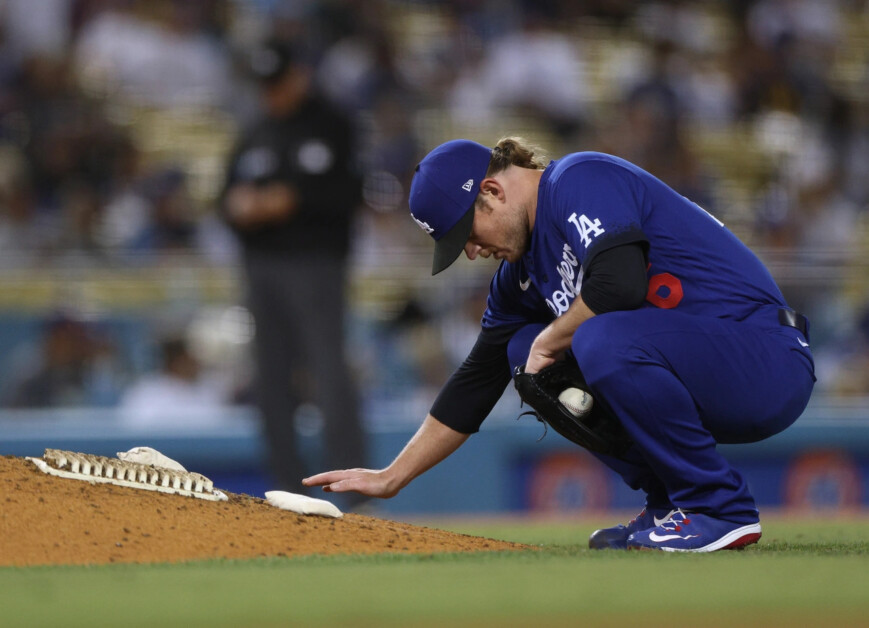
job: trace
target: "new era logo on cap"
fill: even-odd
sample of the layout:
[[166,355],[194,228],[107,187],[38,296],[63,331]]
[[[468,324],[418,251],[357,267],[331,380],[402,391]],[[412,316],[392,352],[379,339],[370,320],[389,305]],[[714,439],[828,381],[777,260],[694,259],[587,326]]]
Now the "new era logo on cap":
[[481,181],[485,178],[491,157],[491,149],[470,140],[453,140],[436,147],[418,165],[410,188],[409,203],[412,218],[436,241],[432,274],[436,274],[450,265],[462,251],[470,235],[473,223],[473,209]]

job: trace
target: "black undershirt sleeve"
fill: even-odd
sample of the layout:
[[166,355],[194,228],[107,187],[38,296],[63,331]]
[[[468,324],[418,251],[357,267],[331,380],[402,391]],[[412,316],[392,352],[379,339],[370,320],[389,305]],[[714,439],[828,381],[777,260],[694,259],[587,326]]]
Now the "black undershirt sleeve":
[[431,415],[442,423],[459,432],[467,434],[475,433],[499,400],[511,378],[507,349],[507,343],[491,343],[484,339],[487,331],[484,330],[463,363],[449,379],[441,390],[430,411]]
[[[440,422],[457,431],[466,434],[475,433],[499,400],[511,378],[506,345],[513,333],[498,334],[484,329],[464,362],[447,381],[429,411]],[[617,310],[636,309],[644,301],[648,287],[644,243],[631,243],[614,247],[596,254],[585,272],[581,293],[584,302],[596,314]]]
[[596,314],[601,314],[614,311],[636,309],[642,305],[646,297],[648,289],[645,249],[643,243],[631,243],[617,246],[597,253],[584,273],[581,294],[584,303]]

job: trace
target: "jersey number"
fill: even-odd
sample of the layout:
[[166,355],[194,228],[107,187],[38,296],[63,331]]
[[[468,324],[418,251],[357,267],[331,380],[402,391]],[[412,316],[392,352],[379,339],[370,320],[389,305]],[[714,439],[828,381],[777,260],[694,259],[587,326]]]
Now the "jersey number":
[[664,309],[671,309],[676,307],[681,301],[683,297],[683,290],[681,282],[678,278],[669,273],[660,273],[650,277],[648,291],[645,299],[657,307]]

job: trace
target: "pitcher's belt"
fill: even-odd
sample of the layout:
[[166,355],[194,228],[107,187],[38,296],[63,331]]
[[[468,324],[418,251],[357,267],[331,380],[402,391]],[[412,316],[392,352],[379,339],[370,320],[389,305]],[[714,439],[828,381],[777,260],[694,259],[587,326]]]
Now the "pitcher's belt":
[[787,308],[780,308],[778,311],[778,317],[781,325],[792,327],[800,331],[805,338],[809,341],[809,324],[808,320],[805,316],[794,310]]

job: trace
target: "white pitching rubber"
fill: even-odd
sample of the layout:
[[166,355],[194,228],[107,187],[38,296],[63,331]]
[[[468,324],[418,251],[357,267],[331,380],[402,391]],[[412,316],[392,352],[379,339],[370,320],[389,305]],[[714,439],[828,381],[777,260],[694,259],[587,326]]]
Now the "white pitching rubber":
[[325,500],[310,497],[303,495],[282,491],[270,491],[265,493],[266,500],[269,504],[278,508],[305,515],[318,515],[337,518],[343,517],[343,513],[333,504]]
[[43,458],[26,457],[42,471],[54,476],[85,481],[92,483],[103,483],[215,501],[224,501],[228,499],[224,493],[214,488],[212,481],[198,473],[185,471],[178,463],[176,468],[164,468],[159,466],[80,453],[50,449],[46,449]]

